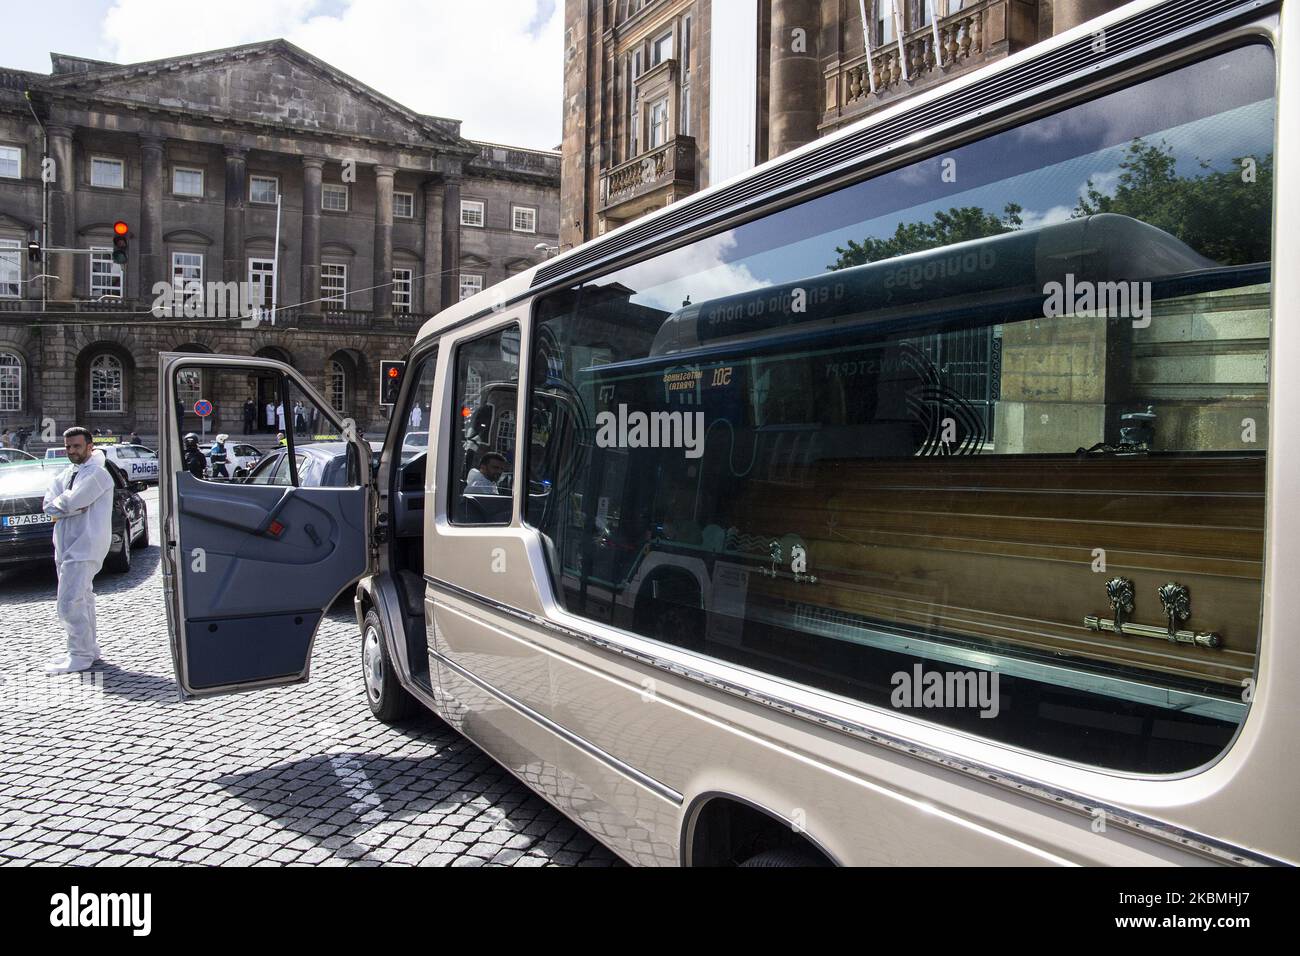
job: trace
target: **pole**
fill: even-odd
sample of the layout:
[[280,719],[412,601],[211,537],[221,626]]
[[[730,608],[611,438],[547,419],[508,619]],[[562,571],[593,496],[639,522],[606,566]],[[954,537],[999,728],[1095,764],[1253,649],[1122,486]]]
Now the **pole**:
[[271,303],[271,324],[275,325],[278,284],[278,263],[280,240],[281,210],[281,196],[277,190],[277,204],[276,224],[274,244],[272,278]]
[[871,26],[868,21],[866,5],[866,0],[859,0],[859,5],[862,22],[865,54],[866,54],[866,70],[868,78],[870,91],[873,95],[877,92],[872,65],[872,53],[870,36]]
[[942,48],[940,42],[940,37],[937,24],[938,12],[934,0],[926,0],[930,10],[930,17],[932,28],[932,33],[935,52],[935,58],[936,66],[942,66]]
[[897,0],[891,0],[891,9],[895,30],[902,76],[905,81],[909,80],[903,36],[903,21]]

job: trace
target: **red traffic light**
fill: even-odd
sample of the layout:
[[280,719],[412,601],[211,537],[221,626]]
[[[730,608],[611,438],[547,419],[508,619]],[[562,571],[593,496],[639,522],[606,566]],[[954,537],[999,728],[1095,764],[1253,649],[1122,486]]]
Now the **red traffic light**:
[[115,221],[113,228],[115,235],[124,236],[129,232],[129,225],[123,221]]
[[389,378],[396,378],[401,374],[398,368],[394,366],[389,368],[387,373]]

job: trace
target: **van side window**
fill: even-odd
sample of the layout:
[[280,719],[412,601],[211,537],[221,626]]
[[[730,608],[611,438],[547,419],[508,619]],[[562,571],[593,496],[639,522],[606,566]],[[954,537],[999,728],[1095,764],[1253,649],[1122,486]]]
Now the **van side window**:
[[520,329],[515,324],[462,344],[456,349],[452,418],[448,432],[451,449],[451,472],[449,490],[449,512],[452,523],[476,525],[510,524],[512,513],[517,431],[515,419],[519,365]]
[[1268,436],[1273,147],[1275,130],[1274,55],[1265,45],[1246,45],[807,200],[540,298],[531,337],[527,522],[545,535],[554,593],[567,612],[803,687],[1066,760],[1131,772],[1174,773],[1209,763],[1229,745],[1248,708],[1241,689],[1255,676],[1261,624]]

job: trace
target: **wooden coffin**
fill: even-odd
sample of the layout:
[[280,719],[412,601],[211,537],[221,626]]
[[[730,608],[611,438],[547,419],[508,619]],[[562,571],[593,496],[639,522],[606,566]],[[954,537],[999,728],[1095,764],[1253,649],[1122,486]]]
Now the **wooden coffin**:
[[[1265,514],[1265,456],[1131,456],[1074,457],[998,456],[877,461],[825,460],[813,465],[807,482],[750,481],[731,509],[731,525],[786,544],[778,574],[749,574],[749,600],[776,609],[823,609],[938,639],[977,640],[996,649],[1166,675],[1198,684],[1236,685],[1253,673],[1260,625]],[[1133,609],[1127,620],[1159,629],[1162,636],[1129,636],[1086,626],[1087,616],[1113,620],[1106,583],[1118,577],[1133,582]],[[1167,640],[1168,619],[1157,591],[1171,582],[1186,587],[1191,611],[1179,629],[1217,634],[1218,647]],[[790,570],[791,543],[798,539],[806,550],[807,576],[800,582]]]

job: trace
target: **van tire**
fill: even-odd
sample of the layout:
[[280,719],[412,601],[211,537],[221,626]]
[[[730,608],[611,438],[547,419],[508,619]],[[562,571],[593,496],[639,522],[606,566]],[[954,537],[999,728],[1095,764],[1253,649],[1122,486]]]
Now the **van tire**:
[[744,868],[799,867],[825,867],[829,863],[821,856],[811,851],[794,848],[777,848],[761,852],[741,862],[739,866]]
[[392,724],[413,716],[420,711],[420,704],[401,684],[388,651],[386,636],[377,611],[372,607],[364,617],[361,638],[361,660],[364,690],[369,707],[373,715],[382,722]]

